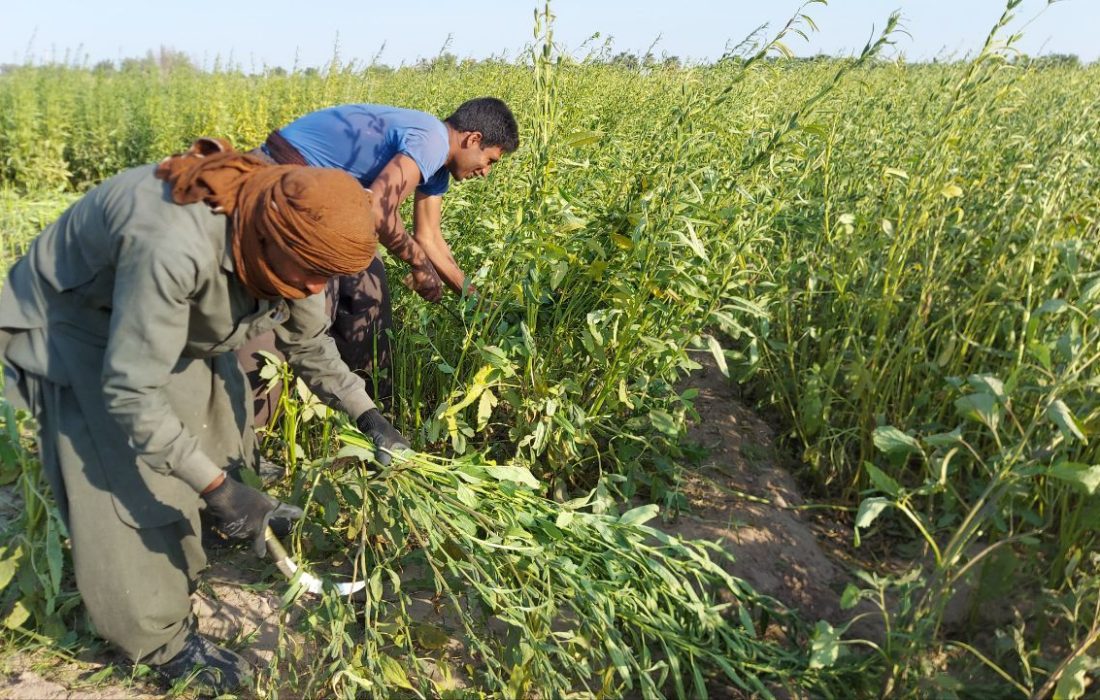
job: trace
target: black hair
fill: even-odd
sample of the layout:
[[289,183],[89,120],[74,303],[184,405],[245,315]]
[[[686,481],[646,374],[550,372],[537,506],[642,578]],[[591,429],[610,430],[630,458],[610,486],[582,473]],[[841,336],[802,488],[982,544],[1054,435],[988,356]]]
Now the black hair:
[[510,109],[502,100],[492,97],[482,97],[469,100],[462,104],[449,116],[444,121],[458,132],[480,132],[482,136],[481,148],[499,146],[506,154],[517,150],[519,143],[517,123]]

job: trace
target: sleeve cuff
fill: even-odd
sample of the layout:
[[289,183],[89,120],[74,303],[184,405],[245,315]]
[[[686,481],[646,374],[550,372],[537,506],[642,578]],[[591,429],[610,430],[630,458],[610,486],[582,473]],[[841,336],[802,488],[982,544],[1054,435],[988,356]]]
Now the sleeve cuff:
[[174,470],[173,474],[190,486],[196,493],[200,493],[224,472],[204,455],[198,454]]
[[345,398],[343,407],[346,414],[355,421],[372,408],[376,408],[376,405],[366,392],[362,391],[350,397]]

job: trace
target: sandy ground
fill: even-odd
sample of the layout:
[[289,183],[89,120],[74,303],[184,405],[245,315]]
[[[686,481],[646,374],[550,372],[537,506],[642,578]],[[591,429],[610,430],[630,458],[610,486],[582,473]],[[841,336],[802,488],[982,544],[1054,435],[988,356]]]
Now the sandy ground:
[[[683,489],[691,507],[667,528],[686,538],[721,540],[735,560],[724,568],[758,590],[801,612],[809,622],[824,619],[837,626],[847,621],[855,613],[841,610],[839,600],[846,584],[856,582],[842,561],[852,554],[852,530],[824,510],[810,510],[795,481],[784,465],[789,461],[776,449],[774,429],[738,399],[736,387],[720,372],[709,354],[696,358],[704,367],[692,375],[686,385],[700,391],[694,403],[701,419],[688,430],[687,440],[705,447],[707,454],[697,469],[687,471]],[[874,626],[868,622],[852,629],[875,638]]]
[[[708,454],[698,469],[687,473],[683,487],[691,509],[662,527],[685,538],[719,539],[735,558],[726,568],[759,590],[800,611],[808,621],[826,619],[837,625],[850,615],[839,608],[839,596],[850,576],[835,556],[838,542],[850,541],[850,532],[823,518],[809,519],[796,485],[776,452],[773,429],[737,399],[735,387],[718,371],[709,357],[684,386],[700,390],[695,405],[702,419],[688,431],[688,441],[704,446]],[[226,641],[259,668],[272,663],[277,643],[281,585],[276,574],[259,583],[261,565],[239,549],[211,553],[212,564],[194,601],[202,633]],[[0,653],[0,698],[49,699],[162,698],[167,688],[153,679],[133,678],[133,671],[118,657],[102,652],[85,659],[62,660],[39,654]]]

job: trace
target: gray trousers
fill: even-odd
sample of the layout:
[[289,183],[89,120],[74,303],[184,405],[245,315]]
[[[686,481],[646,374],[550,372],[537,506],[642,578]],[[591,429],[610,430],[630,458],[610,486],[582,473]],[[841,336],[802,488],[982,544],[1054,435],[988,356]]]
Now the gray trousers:
[[[151,664],[163,663],[177,654],[194,626],[190,597],[206,559],[200,542],[199,497],[188,488],[185,492],[158,489],[155,480],[147,490],[137,489],[122,497],[111,482],[137,474],[133,464],[137,459],[120,428],[109,417],[98,386],[74,386],[6,367],[5,393],[15,406],[28,409],[39,423],[39,446],[43,468],[70,534],[75,577],[85,606],[97,633],[133,660]],[[218,358],[181,360],[167,389],[170,401],[187,428],[199,438],[210,457],[231,466],[252,461],[248,415],[243,409],[243,385],[234,356],[226,355]],[[94,350],[76,361],[94,366],[97,361]],[[151,498],[158,508],[142,508],[135,500]],[[237,388],[227,391],[226,375]],[[90,377],[98,385],[98,373]]]

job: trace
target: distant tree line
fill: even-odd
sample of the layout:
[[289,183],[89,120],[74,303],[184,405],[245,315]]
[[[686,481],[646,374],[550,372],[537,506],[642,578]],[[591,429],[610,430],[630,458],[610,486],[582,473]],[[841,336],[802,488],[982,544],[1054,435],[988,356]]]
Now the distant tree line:
[[[221,70],[240,70],[235,67],[217,65],[210,71],[197,65],[186,52],[163,46],[156,51],[150,50],[141,58],[124,58],[118,61],[101,60],[89,67],[92,72],[101,74],[120,73],[160,73],[181,71],[214,72]],[[610,66],[633,71],[643,71],[657,69],[682,69],[689,65],[678,56],[664,53],[658,56],[651,51],[639,52],[625,51],[613,52],[606,49],[577,61],[589,64]],[[482,59],[462,58],[445,50],[433,57],[419,59],[411,65],[395,67],[375,61],[364,67],[384,72],[391,72],[399,68],[423,71],[443,71],[489,64],[508,64],[523,63],[522,59],[510,60],[500,55]],[[1017,55],[1011,60],[1013,64],[1039,69],[1050,68],[1079,68],[1086,64],[1074,53],[1056,53],[1039,56]],[[262,72],[269,75],[287,75],[293,72],[309,76],[322,73],[325,69],[316,67],[296,68],[292,71],[280,66],[265,66]],[[770,60],[788,60],[801,63],[826,63],[846,61],[850,58],[818,54],[813,56],[788,59],[772,56]],[[0,63],[0,75],[25,67],[47,67],[59,63],[31,64]],[[737,56],[726,56],[712,63],[694,63],[690,65],[705,66],[720,63],[737,63],[745,59]],[[909,63],[949,64],[955,60],[934,59],[930,61],[917,61]],[[63,63],[72,68],[88,67],[72,63]]]

